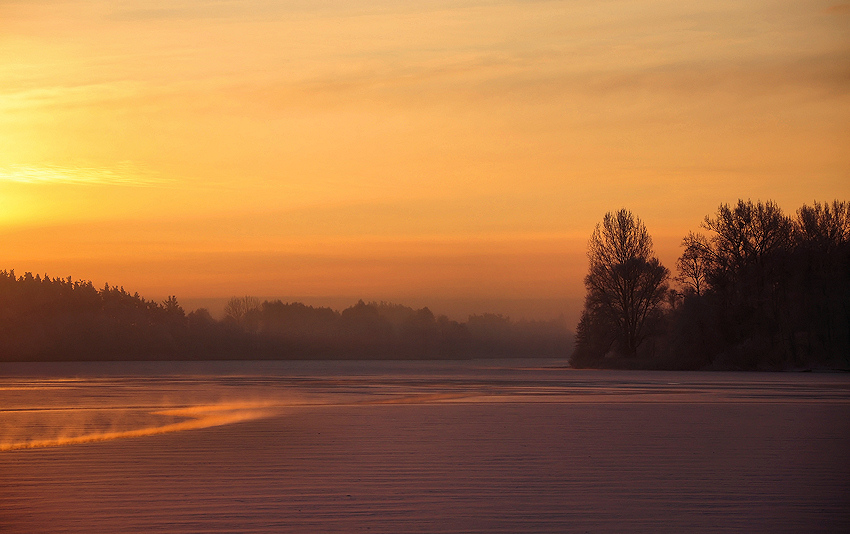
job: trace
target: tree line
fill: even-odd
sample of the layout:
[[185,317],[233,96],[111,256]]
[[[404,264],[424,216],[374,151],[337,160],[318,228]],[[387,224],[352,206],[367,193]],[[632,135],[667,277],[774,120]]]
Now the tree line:
[[239,359],[384,359],[566,356],[574,341],[563,320],[543,321],[514,321],[503,315],[491,314],[471,315],[464,324],[442,315],[436,316],[427,308],[416,309],[396,304],[361,301],[342,311],[274,300],[261,302],[255,297],[233,297],[227,302],[224,319],[216,320],[204,307],[186,314],[174,295],[162,302],[151,301],[112,285],[97,290],[91,282],[36,275],[16,276],[15,271],[0,271],[0,361],[171,360]]
[[850,368],[850,203],[842,201],[801,206],[793,216],[786,215],[775,202],[738,201],[735,205],[721,204],[716,213],[705,217],[699,233],[691,232],[682,240],[683,251],[676,264],[675,276],[654,255],[651,239],[642,221],[628,210],[609,212],[595,229],[588,244],[589,270],[584,282],[587,290],[583,311],[576,332],[576,346],[570,360],[574,367],[601,367],[703,369],[782,369],[812,367]]

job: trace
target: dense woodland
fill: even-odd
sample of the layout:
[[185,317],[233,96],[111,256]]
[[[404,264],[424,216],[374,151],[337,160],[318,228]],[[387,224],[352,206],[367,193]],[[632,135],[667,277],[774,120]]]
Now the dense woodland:
[[593,233],[589,245],[590,268],[585,281],[587,292],[584,309],[576,334],[576,349],[569,360],[574,367],[660,368],[673,369],[850,369],[850,202],[804,205],[792,216],[786,215],[775,202],[740,201],[735,205],[721,205],[715,214],[704,217],[703,233],[689,233],[682,242],[683,252],[677,263],[675,276],[653,256],[651,239],[643,223],[628,210],[609,213]]
[[340,312],[331,309],[245,297],[230,299],[223,320],[215,320],[205,308],[186,314],[174,296],[163,302],[150,301],[117,287],[95,288],[90,282],[0,271],[0,361],[160,360],[350,358],[384,359],[567,356],[574,340],[563,321],[513,321],[499,314],[471,315],[465,324],[450,320],[445,316],[435,316],[428,308],[416,309],[394,304],[360,302]]

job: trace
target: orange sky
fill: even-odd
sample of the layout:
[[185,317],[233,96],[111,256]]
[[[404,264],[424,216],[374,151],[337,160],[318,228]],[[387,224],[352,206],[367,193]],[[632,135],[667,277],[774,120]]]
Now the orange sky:
[[250,294],[266,297],[363,297],[450,309],[452,299],[517,316],[564,314],[572,321],[582,298],[586,240],[605,212],[627,206],[645,221],[663,262],[673,268],[681,238],[721,203],[744,198],[775,200],[788,211],[815,200],[850,199],[850,4],[814,1],[685,2],[673,1],[378,1],[307,0],[37,1],[0,1],[0,268],[109,282],[156,299],[173,293],[182,299]]

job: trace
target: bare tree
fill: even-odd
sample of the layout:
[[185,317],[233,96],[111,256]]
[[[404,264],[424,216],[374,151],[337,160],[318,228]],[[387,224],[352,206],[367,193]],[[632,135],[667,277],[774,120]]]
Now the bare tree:
[[738,283],[743,280],[763,286],[770,266],[770,261],[776,254],[787,251],[790,246],[793,227],[791,220],[783,214],[778,205],[771,201],[754,203],[750,201],[739,200],[737,205],[733,207],[724,204],[719,207],[716,217],[707,216],[702,224],[703,228],[713,233],[711,238],[692,242],[696,247],[691,251],[700,253],[706,265],[706,277],[709,284],[715,288]]
[[659,315],[666,296],[669,271],[653,256],[652,241],[642,221],[626,209],[606,214],[601,225],[597,225],[588,244],[589,272],[585,279],[587,294],[576,350],[581,349],[581,344],[593,337],[608,336],[609,347],[617,341],[627,356],[635,356],[638,347],[647,335],[647,323]]
[[250,313],[260,310],[260,302],[257,297],[247,296],[243,297],[232,297],[226,305],[224,310],[226,319],[230,319],[240,326],[244,326],[246,318]]
[[698,296],[705,290],[707,270],[708,267],[707,262],[710,255],[711,248],[707,239],[701,234],[696,234],[690,232],[684,239],[682,245],[685,249],[682,255],[677,261],[677,269],[679,273],[675,279],[684,286],[687,293],[689,291]]
[[815,202],[813,206],[804,205],[798,210],[795,225],[797,241],[813,249],[828,253],[845,243],[850,242],[850,203],[843,201],[834,200],[832,204]]

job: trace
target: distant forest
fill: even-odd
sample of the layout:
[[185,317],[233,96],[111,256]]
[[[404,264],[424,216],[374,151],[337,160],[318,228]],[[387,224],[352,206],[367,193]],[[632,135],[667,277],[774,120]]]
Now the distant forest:
[[279,300],[261,302],[255,297],[233,297],[227,304],[223,320],[216,320],[203,308],[186,313],[173,295],[163,302],[150,301],[112,285],[97,290],[91,282],[28,274],[17,276],[14,271],[0,271],[0,361],[170,360],[337,359],[453,359],[492,357],[567,357],[574,340],[563,320],[543,321],[513,321],[504,316],[492,314],[472,315],[464,324],[433,313],[426,307],[418,310],[397,304],[360,302],[340,312],[326,307],[316,308],[299,303],[285,303]]
[[576,367],[686,369],[719,369],[764,370],[826,368],[850,370],[850,203],[841,201],[803,206],[792,216],[785,215],[775,202],[738,201],[737,205],[720,205],[716,213],[705,217],[701,226],[705,233],[690,233],[684,238],[675,276],[654,257],[651,239],[642,221],[626,209],[606,214],[593,233],[588,246],[589,270],[584,282],[588,293],[576,335],[576,347],[569,361]]

